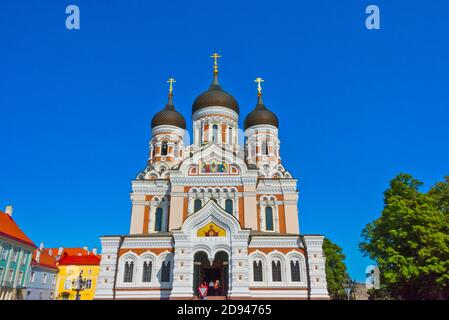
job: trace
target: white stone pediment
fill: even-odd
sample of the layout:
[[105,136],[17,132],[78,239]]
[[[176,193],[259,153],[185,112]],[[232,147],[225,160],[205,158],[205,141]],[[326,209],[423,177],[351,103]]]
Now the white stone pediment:
[[[233,235],[237,235],[243,231],[250,233],[246,230],[242,230],[238,221],[235,217],[227,212],[216,203],[211,200],[195,213],[191,214],[184,222],[180,230],[184,234],[190,236],[192,239],[208,241],[219,241],[225,238],[229,241]],[[211,222],[215,224],[226,231],[226,237],[207,237],[200,239],[197,235],[197,231]]]

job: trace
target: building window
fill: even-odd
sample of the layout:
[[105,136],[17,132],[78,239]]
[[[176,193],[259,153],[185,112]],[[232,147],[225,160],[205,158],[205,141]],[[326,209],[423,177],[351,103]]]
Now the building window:
[[23,275],[23,272],[19,272],[19,276],[18,283],[17,283],[19,286],[22,285],[23,277],[24,273]]
[[142,282],[151,282],[151,276],[152,262],[150,261],[145,261],[143,264],[143,269]]
[[32,272],[31,273],[31,277],[30,282],[33,283],[35,282],[36,273],[34,271]]
[[228,144],[232,144],[232,127],[228,127]]
[[168,153],[168,143],[164,141],[163,143],[162,141],[161,154],[162,156],[166,156]]
[[195,212],[199,211],[202,207],[202,201],[199,199],[195,199],[194,202],[194,212]]
[[52,279],[53,279],[52,282],[53,287],[56,283],[56,276],[54,275]]
[[254,282],[262,282],[263,280],[262,262],[263,261],[253,261],[253,276]]
[[25,265],[27,261],[28,256],[25,252],[23,253],[22,264]]
[[213,143],[217,143],[218,141],[218,125],[213,125],[212,129],[213,131],[212,141]]
[[281,282],[282,280],[281,269],[281,265],[280,261],[272,261],[272,281],[275,282]]
[[162,208],[158,208],[156,209],[155,218],[155,231],[162,231],[162,224],[163,214],[163,210]]
[[14,274],[14,270],[12,269],[10,269],[9,272],[8,277],[7,279],[9,280],[6,280],[11,282],[13,279]]
[[4,260],[7,260],[8,255],[9,251],[9,247],[10,246],[6,245],[2,248],[1,258]]
[[87,280],[86,281],[86,287],[84,288],[88,289],[91,289],[92,287],[92,281],[93,280],[89,279]]
[[226,199],[225,204],[225,211],[230,214],[233,214],[233,203],[232,199]]
[[264,155],[268,155],[268,148],[267,141],[263,140],[265,141],[262,141],[262,154]]
[[52,291],[50,294],[50,298],[52,301],[54,297],[54,293]]
[[274,230],[273,217],[273,208],[271,207],[266,207],[265,210],[265,221],[266,231],[272,231]]
[[18,257],[19,253],[19,250],[14,249],[13,252],[13,256],[12,260],[13,262],[17,262]]
[[124,274],[124,278],[123,282],[128,283],[132,282],[133,278],[133,274],[134,262],[132,261],[126,261],[125,266]]
[[27,293],[26,300],[30,300],[31,292],[32,291],[27,291]]
[[292,282],[300,282],[300,270],[299,261],[292,261],[290,262],[291,274],[291,278]]
[[161,272],[161,282],[169,282],[170,280],[170,261],[164,261],[162,265]]
[[70,279],[66,279],[64,283],[64,289],[66,290],[70,290],[71,288],[71,281]]
[[43,273],[42,284],[46,284],[47,283],[47,279],[48,277],[47,273]]
[[4,270],[4,268],[0,268],[0,283],[2,281]]

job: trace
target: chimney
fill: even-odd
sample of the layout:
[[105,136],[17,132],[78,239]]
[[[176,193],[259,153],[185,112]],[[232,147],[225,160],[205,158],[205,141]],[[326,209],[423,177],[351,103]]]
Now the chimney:
[[93,248],[92,251],[93,254],[96,255],[97,255],[97,248]]
[[45,243],[41,242],[39,248],[39,249],[41,252],[44,248],[44,244]]
[[88,254],[89,252],[88,251],[88,247],[86,246],[84,246],[83,248]]
[[53,250],[51,249],[50,248],[48,252],[49,256],[52,256]]
[[59,247],[58,252],[58,256],[61,256],[63,252],[64,248],[63,250],[63,247]]
[[6,205],[5,213],[9,215],[11,217],[12,217],[13,211],[13,207],[12,205],[8,205],[7,207]]

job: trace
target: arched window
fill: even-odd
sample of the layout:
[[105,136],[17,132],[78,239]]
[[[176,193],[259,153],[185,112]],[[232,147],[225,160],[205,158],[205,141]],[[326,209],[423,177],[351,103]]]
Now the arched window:
[[232,132],[232,127],[228,127],[228,136],[227,134],[228,140],[228,144],[232,144],[232,136],[233,130]]
[[272,231],[274,230],[273,215],[273,211],[272,207],[266,207],[265,210],[265,223],[266,231]]
[[262,154],[264,155],[268,155],[268,148],[267,141],[265,140],[263,141],[262,142]]
[[253,278],[254,282],[262,282],[263,280],[262,261],[253,261]]
[[123,282],[128,283],[132,282],[133,280],[134,262],[132,261],[127,261],[125,262],[124,271],[124,277]]
[[151,276],[152,266],[152,262],[150,261],[145,261],[143,264],[142,282],[151,282]]
[[212,130],[213,130],[212,134],[213,132],[212,141],[213,143],[217,143],[218,141],[218,125],[213,125]]
[[300,268],[299,261],[290,261],[291,274],[291,278],[292,282],[300,282]]
[[163,214],[163,210],[162,208],[158,208],[156,209],[155,218],[155,231],[162,231],[162,226]]
[[161,154],[162,156],[166,156],[168,153],[168,145],[166,141],[164,141],[163,143],[162,141]]
[[194,202],[194,212],[195,212],[199,211],[202,207],[202,201],[199,199],[195,199]]
[[233,214],[233,203],[232,199],[226,199],[225,204],[225,211],[229,213],[229,214]]
[[280,261],[272,261],[272,281],[275,282],[281,282],[282,280],[281,268],[281,264]]
[[170,261],[165,261],[162,263],[161,272],[161,282],[169,282],[170,280]]

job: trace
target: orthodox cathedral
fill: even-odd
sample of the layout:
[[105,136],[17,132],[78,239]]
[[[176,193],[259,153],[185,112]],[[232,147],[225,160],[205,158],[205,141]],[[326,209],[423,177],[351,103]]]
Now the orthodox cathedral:
[[131,200],[132,204],[129,236],[101,236],[102,255],[95,299],[196,299],[200,284],[211,285],[209,294],[224,299],[328,299],[325,270],[325,259],[322,248],[323,235],[300,235],[297,208],[298,196],[297,181],[282,165],[278,135],[279,123],[277,116],[265,106],[262,97],[261,78],[257,78],[258,89],[257,104],[244,120],[244,137],[239,137],[239,105],[236,99],[222,88],[218,80],[218,54],[214,54],[213,80],[209,88],[196,98],[192,106],[192,141],[188,143],[185,118],[175,109],[173,102],[173,78],[168,79],[170,86],[167,105],[154,116],[151,122],[151,135],[147,165],[132,182]]

